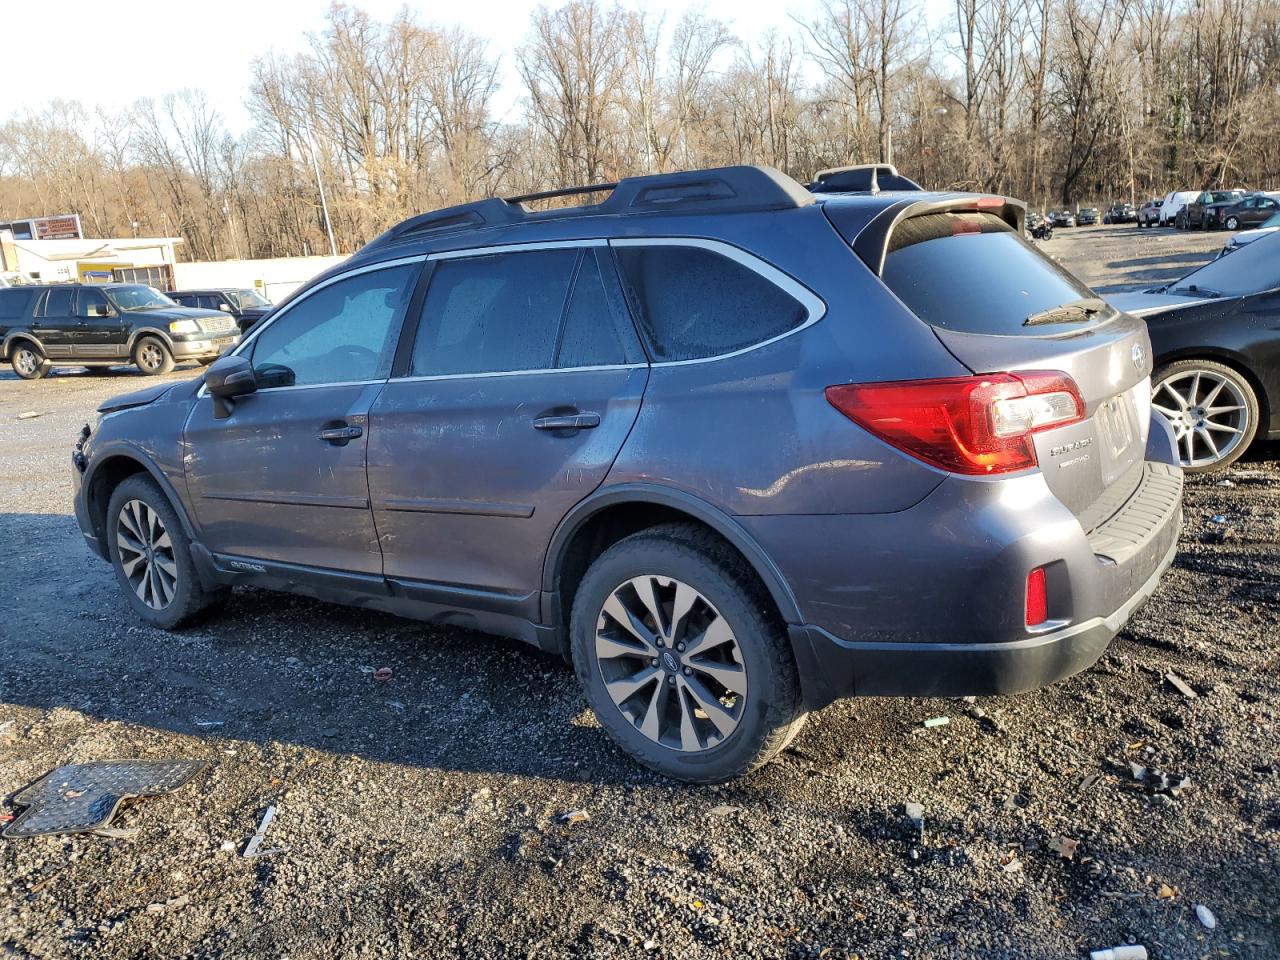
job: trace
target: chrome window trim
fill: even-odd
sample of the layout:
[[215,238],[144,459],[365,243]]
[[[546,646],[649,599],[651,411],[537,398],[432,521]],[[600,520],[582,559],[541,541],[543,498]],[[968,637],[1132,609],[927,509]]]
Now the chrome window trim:
[[707,363],[733,358],[767,346],[800,332],[821,320],[828,310],[825,301],[810,289],[783,271],[755,255],[724,241],[685,237],[653,237],[649,238],[619,238],[608,241],[612,247],[685,246],[708,250],[724,256],[747,268],[785,292],[802,305],[808,314],[804,322],[771,338],[732,351],[703,358],[652,362],[651,367],[671,367]]
[[471,373],[463,373],[393,377],[387,383],[394,384],[408,382],[437,381],[536,375],[645,369],[651,365],[645,363],[623,363],[625,364],[599,365],[559,368],[534,368],[530,369]]
[[[286,304],[262,321],[258,322],[248,336],[225,356],[239,356],[259,335],[301,303],[305,302],[318,292],[337,282],[367,273],[417,263],[424,263],[428,257],[424,254],[370,264],[346,271],[310,288],[301,296]],[[264,388],[255,392],[260,393],[334,386],[344,386],[374,383],[384,383],[388,378],[380,378],[373,380],[350,381],[318,384],[307,384]],[[203,382],[197,394],[197,399],[208,397],[208,392]]]

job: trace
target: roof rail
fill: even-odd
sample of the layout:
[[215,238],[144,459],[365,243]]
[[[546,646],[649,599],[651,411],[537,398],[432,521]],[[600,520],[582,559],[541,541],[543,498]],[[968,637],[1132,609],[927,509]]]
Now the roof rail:
[[[586,216],[617,215],[727,213],[793,209],[814,203],[812,194],[789,176],[771,167],[745,165],[626,178],[616,183],[604,183],[532,193],[506,198],[490,198],[426,213],[398,223],[365,246],[363,251],[405,240],[425,238],[497,226]],[[597,203],[535,211],[525,206],[529,202],[560,197],[607,192],[609,196]]]
[[917,183],[901,175],[892,164],[860,164],[826,169],[818,172],[809,188],[813,193],[843,193],[866,192],[874,194],[883,191],[918,191],[923,190]]

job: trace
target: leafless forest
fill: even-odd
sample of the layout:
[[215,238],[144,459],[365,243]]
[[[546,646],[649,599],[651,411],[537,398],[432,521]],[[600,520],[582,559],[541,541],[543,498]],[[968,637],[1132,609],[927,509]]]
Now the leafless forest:
[[[1214,185],[1280,187],[1280,0],[956,0],[947,22],[928,26],[919,7],[904,0],[821,0],[784,33],[740,37],[727,24],[696,12],[664,20],[633,5],[573,0],[562,7],[533,10],[523,45],[501,55],[480,38],[450,25],[427,24],[407,10],[385,24],[351,5],[335,4],[301,55],[265,54],[254,63],[246,101],[256,124],[245,136],[233,136],[199,90],[182,90],[112,113],[80,103],[58,102],[0,123],[0,217],[78,211],[92,236],[179,235],[186,238],[185,257],[203,259],[329,252],[320,208],[322,186],[339,250],[348,252],[406,215],[464,200],[659,171],[742,162],[769,163],[805,180],[821,167],[887,159],[927,186],[995,191],[1045,204],[1139,200],[1172,189]],[[500,84],[512,64],[524,90],[517,110],[495,115]]]

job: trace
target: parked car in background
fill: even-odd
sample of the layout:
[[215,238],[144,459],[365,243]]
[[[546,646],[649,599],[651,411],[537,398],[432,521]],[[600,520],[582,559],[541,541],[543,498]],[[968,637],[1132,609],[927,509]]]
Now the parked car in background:
[[1280,212],[1278,212],[1269,219],[1254,229],[1241,231],[1230,237],[1220,252],[1219,257],[1233,252],[1263,237],[1273,233],[1280,232]]
[[1271,233],[1171,283],[1137,293],[1117,294],[1106,298],[1114,307],[1147,320],[1156,366],[1153,376],[1152,406],[1173,425],[1182,466],[1193,473],[1223,469],[1242,455],[1256,436],[1280,438],[1280,310],[1280,233]]
[[1177,226],[1179,215],[1183,213],[1185,207],[1199,195],[1199,191],[1172,191],[1165,196],[1161,207],[1158,226]]
[[195,360],[207,364],[217,358],[224,349],[239,343],[239,332],[234,319],[218,311],[183,308],[150,286],[116,283],[99,285],[23,285],[0,290],[0,354],[23,380],[41,379],[55,366],[101,367],[131,363],[150,376],[169,372],[177,361]]
[[1233,231],[1241,228],[1258,226],[1280,211],[1280,201],[1275,196],[1263,193],[1255,193],[1246,196],[1232,204],[1216,206],[1216,226]]
[[246,332],[272,309],[272,303],[252,288],[205,288],[207,289],[174,291],[169,296],[181,305],[222,311],[235,318],[242,333]]
[[1161,211],[1164,201],[1158,197],[1144,202],[1137,212],[1135,219],[1139,228],[1158,226],[1160,222]]
[[1095,225],[1099,224],[1099,212],[1097,208],[1088,207],[1090,208],[1080,208],[1076,214],[1076,224],[1080,226]]
[[1069,209],[1063,209],[1049,213],[1049,220],[1052,226],[1057,227],[1076,227],[1076,217]]
[[1179,214],[1180,221],[1178,225],[1182,229],[1211,229],[1217,226],[1217,210],[1232,205],[1244,197],[1244,190],[1219,190],[1217,191],[1201,191]]
[[1114,202],[1103,215],[1103,223],[1111,225],[1133,223],[1136,219],[1136,213],[1132,204],[1125,202]]
[[491,198],[404,221],[292,296],[201,377],[107,402],[111,414],[83,433],[74,471],[76,515],[89,546],[108,562],[140,621],[175,629],[239,582],[513,636],[570,658],[601,728],[633,757],[666,775],[703,784],[736,777],[767,762],[793,739],[808,711],[848,695],[960,696],[1026,691],[1088,667],[1157,584],[1177,549],[1182,479],[1170,429],[1149,411],[1150,340],[1143,322],[1113,310],[1022,236],[1023,206],[1001,197],[910,191],[813,193],[772,168],[736,167],[625,179],[592,205],[530,212],[519,199]]

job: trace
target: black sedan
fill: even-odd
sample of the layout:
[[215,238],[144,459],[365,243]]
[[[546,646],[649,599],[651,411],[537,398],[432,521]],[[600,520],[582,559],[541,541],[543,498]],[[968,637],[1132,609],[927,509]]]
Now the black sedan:
[[1280,211],[1280,199],[1275,195],[1259,193],[1247,196],[1233,204],[1216,208],[1215,225],[1233,231],[1238,229],[1258,226]]
[[1076,222],[1075,215],[1069,210],[1050,211],[1048,218],[1051,225],[1055,227],[1076,227]]
[[1080,208],[1076,214],[1076,222],[1079,226],[1092,225],[1097,225],[1099,221],[1099,213],[1097,208]]
[[1184,468],[1193,473],[1223,469],[1241,456],[1257,435],[1280,439],[1280,235],[1270,234],[1165,286],[1107,297],[1112,306],[1147,320],[1154,353],[1152,405],[1172,423]]

